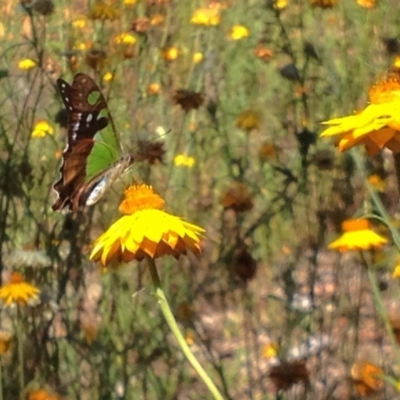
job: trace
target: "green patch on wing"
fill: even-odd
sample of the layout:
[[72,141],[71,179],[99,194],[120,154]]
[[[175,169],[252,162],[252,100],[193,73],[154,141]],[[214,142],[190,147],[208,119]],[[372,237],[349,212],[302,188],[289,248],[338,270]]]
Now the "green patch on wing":
[[[94,137],[95,143],[88,157],[86,168],[86,175],[85,182],[89,182],[93,178],[102,172],[103,172],[109,168],[119,160],[121,156],[121,149],[117,138],[110,124],[106,128],[98,132]],[[99,117],[102,117],[101,113]]]

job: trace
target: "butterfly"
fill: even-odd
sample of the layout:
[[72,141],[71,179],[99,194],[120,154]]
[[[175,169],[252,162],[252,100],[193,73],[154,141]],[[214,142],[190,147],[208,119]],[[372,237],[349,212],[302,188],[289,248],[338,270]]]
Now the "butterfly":
[[59,180],[54,184],[53,188],[57,193],[58,197],[52,208],[56,211],[60,211],[67,207],[70,211],[76,211],[81,208],[95,204],[112,184],[134,161],[134,157],[129,154],[123,154],[115,127],[105,99],[99,88],[92,78],[85,74],[79,72],[74,78],[71,85],[62,79],[57,79],[57,87],[67,111],[67,145],[63,152],[60,170],[61,175]]

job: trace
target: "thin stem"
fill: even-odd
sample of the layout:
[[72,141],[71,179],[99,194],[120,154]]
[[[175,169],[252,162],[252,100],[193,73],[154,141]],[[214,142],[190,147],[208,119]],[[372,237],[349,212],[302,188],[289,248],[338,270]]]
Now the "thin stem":
[[23,394],[25,385],[24,372],[24,361],[22,331],[22,325],[21,327],[22,322],[20,306],[18,304],[17,307],[17,317],[16,332],[18,352],[19,375],[19,382],[20,386],[21,400],[25,398]]
[[182,351],[195,370],[208,388],[210,392],[216,400],[223,400],[222,396],[213,382],[192,353],[183,336],[172,313],[169,305],[161,286],[159,275],[158,275],[154,259],[147,257],[147,260],[156,294],[161,310],[171,331],[175,337]]
[[398,189],[398,193],[400,194],[400,153],[393,153],[393,156],[395,167],[396,176]]

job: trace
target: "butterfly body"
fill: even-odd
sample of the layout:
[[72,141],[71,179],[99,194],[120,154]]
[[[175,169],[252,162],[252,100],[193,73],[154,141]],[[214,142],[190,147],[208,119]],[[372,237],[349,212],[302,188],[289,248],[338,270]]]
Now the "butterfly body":
[[61,177],[53,186],[58,195],[52,210],[60,211],[67,207],[70,211],[75,211],[87,205],[92,205],[96,203],[110,186],[134,161],[131,155],[123,155],[114,124],[105,99],[97,85],[89,76],[80,73],[75,76],[72,85],[61,79],[57,80],[58,88],[67,111],[68,118],[67,139],[67,145],[63,153],[60,171]]

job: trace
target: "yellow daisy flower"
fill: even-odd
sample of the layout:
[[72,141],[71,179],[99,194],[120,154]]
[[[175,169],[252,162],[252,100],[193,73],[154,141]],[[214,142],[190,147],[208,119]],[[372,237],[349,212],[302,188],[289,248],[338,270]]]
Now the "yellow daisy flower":
[[35,67],[37,64],[34,60],[30,59],[24,59],[20,61],[19,60],[18,67],[19,69],[24,70],[29,70]]
[[72,22],[72,25],[74,28],[81,29],[85,28],[87,25],[87,18],[84,16],[83,16],[76,19]]
[[54,130],[47,120],[41,120],[35,123],[34,129],[31,135],[32,138],[41,138],[46,136],[47,135],[52,135],[54,132]]
[[274,4],[274,8],[278,9],[282,9],[281,10],[286,8],[288,4],[288,0],[276,0]]
[[392,278],[396,279],[400,279],[400,264],[397,264],[395,267],[395,268],[392,273]]
[[193,157],[185,155],[186,154],[179,154],[174,158],[174,162],[175,166],[184,166],[190,168],[194,166],[195,164],[195,160]]
[[127,45],[135,44],[137,41],[136,37],[130,33],[122,33],[118,35],[117,35],[114,40],[116,44],[129,44]]
[[134,260],[140,261],[146,257],[157,258],[166,255],[171,255],[177,258],[188,251],[199,254],[200,250],[200,240],[203,229],[195,225],[188,223],[177,217],[162,211],[164,200],[154,192],[150,185],[130,186],[125,192],[125,197],[120,206],[120,212],[125,214],[94,242],[90,260],[99,261],[105,266],[114,260],[121,262],[128,262]]
[[326,137],[339,135],[339,141],[338,146],[341,151],[345,151],[356,145],[364,145],[368,154],[373,155],[379,152],[382,148],[386,147],[396,153],[400,151],[400,77],[393,74],[383,81],[373,86],[369,91],[370,103],[365,109],[356,115],[333,119],[322,123],[331,126],[321,133],[321,137]]
[[385,238],[377,234],[370,229],[370,224],[368,220],[360,218],[361,219],[352,219],[344,221],[342,225],[342,228],[344,232],[340,237],[328,246],[331,249],[335,249],[344,252],[352,250],[361,250],[378,249],[388,242]]
[[36,287],[25,282],[20,273],[14,272],[11,276],[10,283],[3,285],[0,289],[0,299],[4,302],[6,306],[10,306],[16,303],[22,305],[27,304],[29,301],[37,299],[40,290]]
[[108,82],[112,80],[114,77],[113,73],[109,72],[106,72],[103,76],[103,80],[104,82]]
[[174,46],[173,46],[166,49],[162,52],[162,56],[165,60],[170,61],[176,60],[178,58],[180,53],[178,48]]
[[193,62],[194,64],[198,64],[202,62],[204,58],[203,54],[201,52],[197,52],[193,54]]
[[356,0],[357,4],[361,7],[366,8],[374,8],[376,5],[376,0]]
[[135,4],[137,0],[124,0],[124,4],[128,6],[131,6]]
[[215,8],[200,8],[196,10],[195,11],[190,21],[192,24],[196,25],[211,26],[215,26],[219,24],[221,19],[220,17],[220,13],[219,9]]
[[242,39],[250,36],[250,32],[248,28],[242,25],[234,25],[231,29],[229,37],[233,40],[240,40]]

